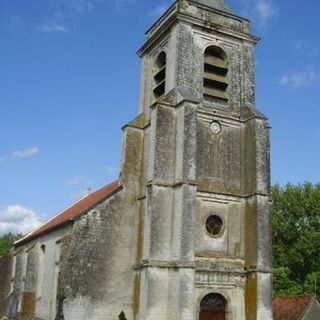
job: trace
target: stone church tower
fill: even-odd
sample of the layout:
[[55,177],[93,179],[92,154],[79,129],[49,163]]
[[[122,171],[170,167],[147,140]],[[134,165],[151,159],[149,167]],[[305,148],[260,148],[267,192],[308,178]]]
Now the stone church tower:
[[177,319],[192,320],[199,319],[272,320],[271,301],[272,281],[270,255],[270,218],[269,127],[266,119],[255,107],[254,59],[253,48],[259,39],[250,34],[250,22],[233,14],[223,0],[176,1],[176,3],[148,30],[146,42],[139,52],[143,62],[141,94],[141,115],[144,119],[144,135],[143,184],[141,201],[144,219],[143,240],[143,252],[139,269],[141,273],[141,296],[140,319]]
[[114,320],[120,315],[129,320],[272,320],[272,293],[270,216],[269,128],[266,117],[255,108],[254,58],[253,49],[259,39],[251,35],[249,21],[233,14],[222,0],[180,0],[173,4],[146,34],[146,42],[139,51],[142,61],[140,115],[124,127],[123,153],[119,180],[94,192],[63,211],[39,228],[15,243],[11,298],[20,299],[18,311],[23,319]]

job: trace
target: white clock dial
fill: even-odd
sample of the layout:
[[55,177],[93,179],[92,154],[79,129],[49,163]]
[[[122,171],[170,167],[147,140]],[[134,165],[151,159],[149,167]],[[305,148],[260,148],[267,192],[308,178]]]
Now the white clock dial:
[[214,121],[210,124],[210,128],[212,132],[212,133],[217,134],[221,132],[221,126],[219,122],[218,121]]

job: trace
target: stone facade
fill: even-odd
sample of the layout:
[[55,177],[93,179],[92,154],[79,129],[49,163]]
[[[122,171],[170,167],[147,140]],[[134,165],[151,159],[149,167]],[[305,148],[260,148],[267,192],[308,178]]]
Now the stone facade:
[[19,293],[19,302],[17,311],[20,316],[21,320],[42,319],[50,320],[55,319],[57,307],[57,283],[59,271],[60,250],[61,244],[60,239],[71,231],[71,227],[65,227],[55,231],[50,232],[20,245],[15,245],[15,253],[13,257],[13,271],[14,276],[12,286],[12,290]]
[[[46,237],[52,239],[54,248],[45,245],[46,262],[41,260],[42,240],[16,246],[14,285],[22,292],[34,292],[36,299],[35,315],[37,319],[53,320],[59,303],[63,304],[64,320],[115,320],[122,311],[127,319],[148,320],[201,320],[201,312],[217,312],[202,307],[207,296],[218,299],[221,319],[234,320],[272,320],[271,295],[272,279],[271,270],[269,140],[269,126],[266,119],[255,107],[254,59],[253,50],[258,39],[250,34],[250,25],[248,21],[224,10],[223,1],[209,0],[199,2],[182,0],[175,2],[147,33],[146,42],[139,52],[142,59],[142,73],[140,115],[124,127],[123,153],[119,183],[122,187],[116,193],[78,217],[71,228],[60,230],[59,237],[50,232]],[[212,64],[206,75],[206,59]],[[49,281],[49,288],[40,284]],[[210,93],[205,95],[205,85]]]

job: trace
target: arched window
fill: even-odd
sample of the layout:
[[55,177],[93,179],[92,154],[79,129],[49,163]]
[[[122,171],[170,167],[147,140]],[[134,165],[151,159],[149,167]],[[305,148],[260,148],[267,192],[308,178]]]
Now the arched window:
[[155,69],[154,76],[155,87],[153,91],[156,99],[157,99],[164,95],[165,91],[166,71],[166,54],[165,52],[161,52],[156,60],[154,71]]
[[203,94],[204,100],[212,101],[217,99],[221,101],[227,101],[228,99],[226,93],[228,86],[227,78],[228,70],[227,57],[224,51],[220,48],[216,46],[210,46],[205,50],[204,57],[204,69],[203,90]]
[[43,244],[39,247],[41,248],[41,251],[44,255],[46,251],[46,246],[47,245]]
[[200,313],[199,320],[215,319],[220,320],[225,320],[226,318],[226,308],[227,304],[225,299],[222,295],[214,293],[210,293],[203,298],[200,304]]

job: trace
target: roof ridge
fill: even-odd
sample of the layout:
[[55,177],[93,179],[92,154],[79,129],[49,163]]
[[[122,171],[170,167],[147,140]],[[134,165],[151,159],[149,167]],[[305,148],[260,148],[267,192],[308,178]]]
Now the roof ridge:
[[277,295],[272,298],[290,298],[305,297],[310,297],[308,296],[316,297],[315,294],[311,293],[309,294],[305,293],[307,294],[293,295]]
[[[87,194],[63,209],[51,218],[42,223],[42,224],[20,239],[15,242],[14,245],[19,245],[26,241],[37,237],[44,233],[54,229],[68,222],[87,211],[91,209],[101,201],[114,194],[121,187],[118,180],[115,180],[110,183]],[[57,221],[60,216],[62,220],[54,222],[56,219]],[[102,195],[99,195],[100,192],[105,190],[106,189]],[[72,208],[76,210],[75,212],[72,212]],[[88,203],[84,203],[87,198]],[[99,196],[95,199],[95,195]],[[64,218],[63,215],[67,215]],[[50,227],[50,222],[52,224]],[[76,206],[80,206],[79,208]]]
[[82,200],[87,196],[90,194],[86,194],[74,202],[70,204],[71,205],[65,207],[64,209],[60,210],[57,214],[50,218],[51,219],[46,220],[37,227],[30,232],[26,235],[20,239],[14,242],[14,244],[20,243],[19,242],[24,240],[24,239],[29,237],[29,235],[31,235],[53,220],[64,212],[66,211],[78,203]]

